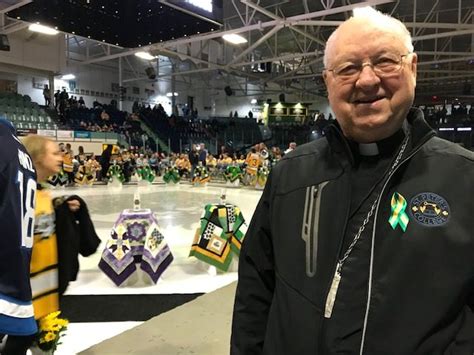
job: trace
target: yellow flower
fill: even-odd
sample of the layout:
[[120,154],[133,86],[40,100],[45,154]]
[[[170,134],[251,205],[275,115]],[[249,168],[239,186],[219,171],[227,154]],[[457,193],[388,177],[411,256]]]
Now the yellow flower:
[[68,325],[69,324],[68,320],[64,319],[58,319],[58,323],[56,323],[62,327],[64,327]]
[[61,312],[59,311],[55,311],[57,312],[53,312],[49,314],[42,319],[46,320],[53,320],[57,318]]
[[50,342],[55,340],[56,339],[56,335],[55,334],[51,332],[47,332],[44,337],[44,339],[46,342]]

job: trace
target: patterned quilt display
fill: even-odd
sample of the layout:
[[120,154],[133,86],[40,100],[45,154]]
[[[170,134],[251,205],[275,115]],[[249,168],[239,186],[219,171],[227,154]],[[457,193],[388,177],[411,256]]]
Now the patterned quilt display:
[[155,174],[149,165],[138,168],[137,169],[137,173],[140,179],[148,182],[151,183],[153,182],[155,178]]
[[227,167],[224,173],[224,179],[228,182],[234,183],[235,182],[238,180],[240,181],[242,179],[243,175],[242,171],[240,167],[235,165],[232,165]]
[[93,172],[85,166],[81,165],[79,167],[74,179],[75,183],[79,185],[91,185],[94,183],[95,179],[95,173],[91,173]]
[[193,184],[198,185],[204,184],[210,181],[210,176],[209,176],[207,168],[204,166],[197,166],[194,171],[194,172],[192,180]]
[[53,175],[48,178],[47,183],[52,186],[55,187],[65,186],[68,182],[68,177],[66,173],[61,169],[57,174]]
[[269,171],[268,167],[264,166],[262,166],[258,168],[257,174],[256,187],[264,188],[265,185],[267,181],[269,173]]
[[168,184],[169,183],[179,183],[180,179],[179,173],[177,169],[174,167],[167,167],[165,171],[163,177],[163,181]]
[[115,165],[115,164],[110,166],[107,173],[107,177],[109,180],[109,182],[112,182],[117,181],[121,183],[122,183],[126,180],[125,179],[122,169],[119,165]]
[[159,230],[157,225],[157,221],[151,210],[147,209],[137,210],[124,210],[120,215],[111,232],[111,236],[107,243],[98,266],[118,287],[122,284],[133,274],[137,271],[137,265],[150,276],[151,280],[156,284],[159,278],[173,260],[173,256],[163,236]]
[[227,271],[232,260],[234,254],[238,256],[240,253],[241,244],[245,236],[246,228],[245,221],[239,207],[230,204],[222,205],[214,205],[210,204],[205,206],[204,214],[201,218],[200,225],[196,232],[189,256],[193,256],[223,271]]

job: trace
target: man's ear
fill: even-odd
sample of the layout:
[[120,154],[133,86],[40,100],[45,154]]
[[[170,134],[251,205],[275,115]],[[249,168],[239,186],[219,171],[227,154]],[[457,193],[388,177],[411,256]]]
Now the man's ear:
[[410,66],[415,83],[416,85],[417,71],[417,66],[418,58],[416,53],[412,53],[411,56],[412,56],[411,60],[411,64]]
[[328,73],[327,70],[323,70],[322,73],[322,77],[325,83],[326,87],[328,86],[327,79],[328,81],[327,77]]

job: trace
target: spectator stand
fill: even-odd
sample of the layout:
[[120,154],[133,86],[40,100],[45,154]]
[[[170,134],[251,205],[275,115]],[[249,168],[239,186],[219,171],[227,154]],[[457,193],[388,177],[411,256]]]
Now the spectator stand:
[[14,124],[17,129],[57,129],[57,125],[43,108],[40,107],[37,102],[32,102],[30,96],[6,92],[0,92],[0,113],[4,115]]

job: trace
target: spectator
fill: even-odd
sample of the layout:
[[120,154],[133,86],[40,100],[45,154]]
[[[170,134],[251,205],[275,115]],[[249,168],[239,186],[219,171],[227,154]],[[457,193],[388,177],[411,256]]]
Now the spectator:
[[288,149],[286,149],[284,153],[285,155],[289,153],[295,149],[296,149],[297,144],[295,143],[297,142],[290,142],[289,145]]
[[100,158],[101,172],[101,178],[104,182],[106,179],[107,174],[110,164],[111,157],[112,155],[113,145],[109,144],[106,148],[102,153]]
[[188,156],[189,162],[191,166],[191,170],[190,172],[191,176],[191,180],[194,174],[195,169],[197,166],[199,162],[199,154],[197,150],[195,145],[192,145],[191,151],[189,152]]
[[201,162],[203,166],[206,166],[208,152],[205,147],[205,144],[203,143],[202,142],[199,146],[199,162]]
[[55,108],[57,111],[59,106],[60,100],[60,91],[59,89],[55,92],[54,96],[55,104],[54,102],[55,106]]
[[45,102],[45,106],[48,107],[51,105],[51,93],[48,84],[46,84],[44,85],[43,94]]
[[67,143],[64,151],[63,158],[63,169],[66,174],[68,177],[68,186],[73,186],[74,184],[74,170],[73,157],[74,157],[72,149],[70,143]]

